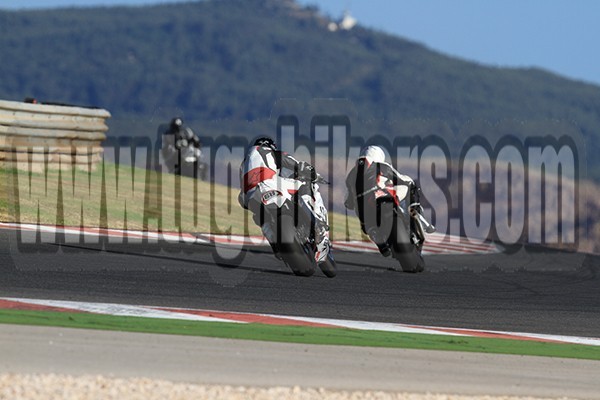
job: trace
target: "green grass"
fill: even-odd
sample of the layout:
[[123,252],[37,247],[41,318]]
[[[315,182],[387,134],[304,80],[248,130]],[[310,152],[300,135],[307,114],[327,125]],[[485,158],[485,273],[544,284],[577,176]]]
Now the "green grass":
[[600,347],[581,345],[545,343],[504,339],[476,338],[439,335],[411,334],[377,331],[365,331],[342,328],[324,328],[254,324],[246,324],[173,320],[133,317],[126,317],[79,313],[67,313],[39,311],[0,310],[0,323],[12,324],[66,327],[104,330],[211,337],[325,345],[340,345],[416,349],[508,354],[600,360]]

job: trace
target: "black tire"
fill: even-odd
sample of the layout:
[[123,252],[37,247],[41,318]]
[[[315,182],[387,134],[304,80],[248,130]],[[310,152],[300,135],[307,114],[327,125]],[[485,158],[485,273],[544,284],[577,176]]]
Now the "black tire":
[[316,263],[314,259],[314,254],[310,251],[306,251],[304,246],[298,240],[296,236],[296,230],[293,217],[288,215],[283,214],[280,218],[279,223],[279,252],[285,264],[292,270],[295,275],[302,276],[310,276],[314,274],[316,267]]
[[399,261],[401,267],[404,272],[415,273],[424,271],[425,267],[425,262],[420,251],[414,243],[410,240],[409,231],[404,221],[398,214],[394,219],[394,225],[390,239],[395,259]]
[[325,275],[330,278],[336,277],[337,273],[337,267],[330,248],[330,251],[325,261],[318,263],[319,267],[323,273]]

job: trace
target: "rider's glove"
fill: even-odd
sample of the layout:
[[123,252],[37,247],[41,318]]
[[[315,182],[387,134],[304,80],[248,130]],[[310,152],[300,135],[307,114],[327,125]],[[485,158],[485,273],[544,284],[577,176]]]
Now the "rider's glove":
[[317,180],[317,174],[313,166],[303,161],[302,161],[298,163],[298,175],[300,178],[304,178],[309,179],[313,182]]

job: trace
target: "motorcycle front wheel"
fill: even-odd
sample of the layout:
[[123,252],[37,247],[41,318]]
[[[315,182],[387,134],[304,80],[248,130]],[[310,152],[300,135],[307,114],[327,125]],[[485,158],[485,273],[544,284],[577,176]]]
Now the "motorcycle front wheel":
[[326,259],[318,264],[323,274],[330,278],[336,277],[337,273],[337,269],[335,261],[332,254],[331,253],[331,249]]

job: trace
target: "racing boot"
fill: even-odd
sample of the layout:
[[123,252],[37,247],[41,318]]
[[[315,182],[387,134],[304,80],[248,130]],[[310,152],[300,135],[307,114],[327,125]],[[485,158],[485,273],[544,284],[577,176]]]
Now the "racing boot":
[[428,221],[422,214],[423,213],[423,209],[420,203],[420,194],[421,190],[420,187],[413,183],[410,190],[410,203],[409,207],[412,216],[413,214],[419,222],[425,232],[430,234],[436,231],[435,226]]
[[367,234],[372,241],[376,244],[381,254],[385,257],[390,257],[392,253],[391,249],[388,244],[385,240],[381,239],[376,228],[372,226],[367,232]]
[[421,225],[426,233],[430,234],[435,232],[436,230],[435,226],[425,219],[425,218],[419,211],[418,214],[418,218]]

